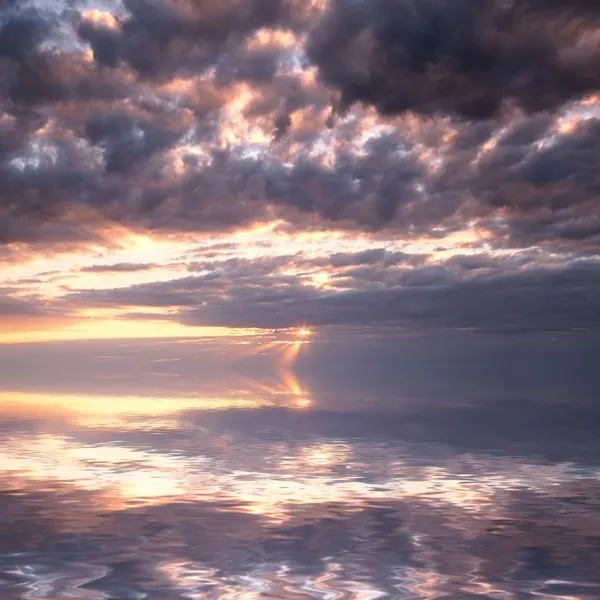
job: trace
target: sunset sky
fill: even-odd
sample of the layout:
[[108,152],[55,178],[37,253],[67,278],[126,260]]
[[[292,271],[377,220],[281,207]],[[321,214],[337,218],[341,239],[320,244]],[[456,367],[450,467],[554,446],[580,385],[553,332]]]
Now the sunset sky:
[[0,599],[5,600],[201,599],[210,600],[319,599],[372,600],[464,598],[600,599],[600,178],[600,0],[0,0]]
[[596,330],[600,324],[600,51],[600,8],[594,0],[453,0],[33,0],[0,4],[0,342],[270,335],[271,330],[393,327],[404,332],[455,330],[522,333]]

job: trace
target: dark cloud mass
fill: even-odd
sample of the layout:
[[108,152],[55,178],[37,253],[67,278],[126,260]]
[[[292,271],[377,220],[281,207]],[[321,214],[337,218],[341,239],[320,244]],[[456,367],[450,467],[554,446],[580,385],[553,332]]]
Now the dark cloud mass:
[[[248,326],[270,328],[296,327],[303,323],[313,325],[378,325],[398,326],[405,330],[454,329],[472,329],[505,332],[589,330],[597,328],[600,318],[600,272],[598,261],[582,261],[577,265],[546,267],[536,267],[535,262],[519,259],[513,262],[482,257],[456,257],[442,265],[413,267],[419,264],[413,257],[398,258],[380,251],[350,255],[334,254],[329,261],[334,270],[330,284],[338,289],[334,294],[306,286],[302,275],[290,276],[281,273],[289,263],[288,257],[259,261],[237,260],[218,263],[201,274],[166,282],[149,283],[103,291],[80,291],[68,295],[65,300],[73,306],[132,306],[176,309],[173,318],[189,325],[205,324],[235,327]],[[295,264],[303,265],[301,257]],[[196,271],[204,270],[197,264]]]
[[[374,3],[330,1],[324,13],[307,0],[221,3],[131,0],[113,14],[96,8],[76,14],[66,8],[54,16],[32,9],[5,10],[0,29],[5,114],[0,141],[3,219],[6,223],[4,240],[35,242],[46,236],[42,226],[60,220],[75,207],[92,208],[98,217],[153,230],[220,230],[266,219],[273,207],[285,220],[302,222],[302,214],[315,213],[324,221],[370,228],[392,227],[427,234],[454,226],[452,218],[466,218],[467,197],[482,203],[475,215],[516,204],[514,189],[547,202],[554,215],[573,193],[588,196],[594,175],[581,166],[593,163],[594,127],[578,126],[578,145],[564,140],[547,150],[534,150],[557,117],[546,112],[597,88],[596,13],[592,5],[575,3],[566,8],[551,2],[490,2],[378,0]],[[472,120],[495,116],[506,102],[530,112],[547,111],[515,125],[488,120],[487,135],[469,140],[470,148],[442,144],[439,135],[427,135],[425,122],[407,127],[402,115],[417,113],[458,116],[467,120],[453,124],[456,140],[466,140]],[[365,113],[346,111],[356,101],[376,107],[388,132],[358,148],[366,132]],[[559,238],[594,237],[596,227],[580,223],[574,230],[571,215],[559,214],[551,232]],[[327,108],[332,91],[302,73],[313,61],[320,79],[341,92],[331,134],[326,134]],[[240,127],[257,127],[264,133],[257,158],[246,158],[250,142]],[[474,161],[499,128],[509,128],[496,149],[474,168]],[[433,151],[440,151],[441,171],[451,170],[452,179],[440,177],[429,162]],[[57,36],[60,29],[72,29],[69,45]],[[328,145],[333,158],[326,161],[318,145]],[[202,147],[205,157],[190,153],[190,145]],[[241,93],[250,96],[240,109],[235,104]],[[522,239],[524,229],[515,225],[515,236]],[[385,119],[390,114],[401,115],[397,123]],[[559,189],[549,189],[548,172]]]
[[[358,321],[424,322],[449,327],[597,327],[597,256],[600,245],[600,182],[596,165],[600,131],[597,90],[600,86],[600,4],[587,0],[564,3],[557,0],[251,0],[127,0],[85,5],[58,0],[50,5],[0,2],[0,257],[116,245],[113,229],[162,237],[220,235],[240,228],[276,221],[288,232],[334,231],[377,241],[372,249],[337,249],[325,257],[273,256],[276,272],[261,271],[261,263],[223,267],[207,257],[194,257],[188,270],[202,274],[184,281],[175,298],[172,287],[116,289],[112,298],[145,306],[186,306],[177,317],[187,323],[289,325],[302,318],[315,324]],[[147,270],[136,259],[83,269],[91,273]],[[522,272],[514,261],[529,250],[546,253]],[[558,302],[542,320],[535,307],[548,295]],[[439,239],[441,250],[404,250],[402,244],[430,243]],[[311,283],[309,270],[326,269],[327,285]],[[105,301],[104,292],[85,293],[85,302]],[[492,325],[494,306],[501,320]],[[434,255],[453,250],[456,257]],[[216,264],[204,273],[204,261]]]
[[226,0],[218,4],[208,0],[174,0],[170,2],[146,0],[125,0],[124,4],[130,15],[115,28],[108,27],[106,23],[96,23],[84,18],[80,22],[78,31],[82,38],[89,42],[94,52],[94,58],[101,64],[113,67],[124,61],[142,75],[150,77],[171,77],[176,73],[198,73],[214,66],[234,47],[242,43],[248,34],[263,27],[279,27],[297,29],[307,25],[306,20],[309,16],[305,2],[296,0]]
[[450,113],[473,119],[488,118],[498,113],[505,102],[511,102],[529,112],[551,109],[584,93],[596,90],[600,83],[600,52],[594,40],[600,17],[600,9],[590,2],[570,4],[529,0],[473,2],[469,0],[425,0],[418,2],[407,0],[333,0],[323,20],[312,33],[308,49],[309,55],[319,67],[322,79],[340,90],[342,107],[357,101],[372,104],[383,114],[396,114],[409,110],[430,114]]

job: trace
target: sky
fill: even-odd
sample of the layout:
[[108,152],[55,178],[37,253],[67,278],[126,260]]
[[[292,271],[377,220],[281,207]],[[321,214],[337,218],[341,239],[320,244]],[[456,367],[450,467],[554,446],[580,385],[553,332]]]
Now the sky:
[[0,343],[129,338],[260,338],[288,328],[311,331],[393,329],[410,335],[446,331],[546,335],[597,330],[600,324],[600,171],[597,165],[600,136],[600,7],[594,0],[253,0],[1,0],[0,5]]

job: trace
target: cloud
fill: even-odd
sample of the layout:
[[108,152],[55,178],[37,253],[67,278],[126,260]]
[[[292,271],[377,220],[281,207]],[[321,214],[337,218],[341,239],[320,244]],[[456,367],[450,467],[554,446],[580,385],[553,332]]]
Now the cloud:
[[515,127],[499,139],[495,147],[482,156],[473,170],[471,184],[472,194],[492,209],[491,215],[502,215],[502,222],[491,226],[497,233],[509,235],[513,243],[524,245],[548,242],[558,245],[596,243],[600,242],[600,215],[597,197],[600,183],[594,164],[595,149],[600,135],[600,119],[594,118],[574,121],[563,126],[565,131],[550,128],[544,130],[548,123],[547,117],[529,121]]
[[40,303],[15,298],[5,293],[0,288],[0,318],[39,315],[44,314]]
[[[444,113],[473,117],[451,93],[431,88],[431,102],[439,98],[439,121],[415,120],[414,114],[432,112],[410,102],[390,112],[401,115],[395,122],[356,107],[329,130],[325,128],[330,91],[310,71],[297,70],[303,53],[328,61],[344,60],[354,67],[371,58],[368,52],[355,57],[343,44],[366,31],[381,45],[393,38],[400,43],[395,54],[427,78],[430,64],[438,62],[468,71],[481,90],[498,102],[511,94],[522,95],[523,108],[530,86],[542,98],[533,67],[515,59],[515,73],[498,63],[504,78],[496,81],[493,69],[463,62],[486,53],[467,52],[475,43],[492,44],[504,26],[501,50],[531,38],[518,28],[534,26],[528,15],[539,15],[541,31],[575,20],[576,9],[587,10],[592,28],[595,12],[582,4],[561,11],[551,3],[525,4],[523,16],[493,3],[482,5],[422,2],[412,13],[407,2],[379,0],[371,11],[358,2],[346,11],[344,1],[333,2],[320,23],[318,10],[305,1],[240,4],[232,0],[220,8],[181,2],[128,2],[123,13],[85,11],[75,20],[78,35],[91,44],[95,59],[77,45],[56,53],[45,46],[59,43],[55,29],[73,22],[62,13],[53,17],[41,12],[14,13],[5,23],[4,47],[9,114],[0,124],[1,218],[4,242],[54,243],[57,238],[85,243],[108,221],[151,232],[224,231],[279,217],[301,228],[315,224],[370,231],[388,228],[410,235],[439,235],[475,218],[495,217],[515,186],[527,186],[538,198],[547,194],[548,183],[540,174],[548,160],[560,161],[560,168],[549,167],[555,181],[572,183],[582,195],[594,173],[578,171],[573,159],[562,161],[558,149],[534,149],[555,120],[548,112],[511,122],[447,123]],[[594,224],[556,224],[557,235],[571,239],[595,236]],[[435,44],[427,42],[430,23],[439,25],[456,21],[452,36],[435,35]],[[510,132],[480,161],[481,150],[507,128]],[[567,94],[538,109],[556,108],[575,95]],[[515,220],[510,234],[528,243]],[[403,83],[398,89],[418,94],[418,86]],[[194,54],[207,44],[206,64]],[[321,75],[326,81],[327,63],[317,63]],[[471,88],[467,84],[454,86],[459,95]],[[11,33],[13,26],[25,30],[21,37]],[[553,35],[554,45],[571,41]],[[410,19],[403,24],[390,12]],[[382,45],[382,61],[391,60]],[[393,69],[381,68],[378,73],[394,73]],[[591,150],[594,133],[587,133]],[[325,41],[333,50],[319,49]]]
[[160,151],[172,147],[179,136],[183,134],[183,131],[160,129],[148,120],[134,118],[126,114],[111,113],[93,115],[85,124],[86,137],[93,144],[102,149],[105,168],[107,173],[115,172],[122,173],[130,171],[138,164],[144,162]]
[[451,114],[470,119],[485,119],[498,114],[508,102],[530,113],[558,107],[569,100],[598,89],[600,56],[596,40],[600,11],[589,2],[562,5],[556,2],[504,2],[493,0],[486,2],[431,0],[416,3],[409,0],[386,0],[366,1],[332,0],[323,19],[312,32],[308,45],[308,56],[318,66],[321,80],[339,90],[342,109],[357,101],[372,105],[383,114],[398,114],[409,110],[424,114]]
[[[187,74],[204,72],[216,65],[223,68],[220,60],[227,51],[238,48],[252,32],[267,27],[301,28],[310,14],[309,3],[302,0],[286,1],[282,0],[252,1],[227,0],[219,5],[203,0],[192,2],[175,0],[171,2],[154,2],[146,0],[125,0],[128,16],[122,20],[110,19],[99,19],[96,13],[84,14],[79,24],[78,31],[81,37],[90,43],[97,62],[108,67],[115,67],[124,62],[145,77],[168,78],[181,73]],[[256,63],[253,70],[263,71],[265,62],[260,68]],[[266,73],[272,72],[268,67]]]
[[[204,279],[192,281],[210,291],[203,313],[209,322],[236,322],[239,301],[261,303],[265,276],[282,288],[263,294],[282,311],[264,317],[260,310],[247,321],[291,323],[302,317],[287,308],[305,301],[315,323],[348,322],[359,308],[345,309],[363,300],[383,316],[404,322],[410,316],[389,306],[412,306],[413,299],[395,301],[399,296],[461,284],[469,268],[479,277],[517,277],[511,264],[473,259],[431,265],[431,241],[440,240],[440,252],[487,253],[543,249],[542,271],[558,254],[562,269],[579,269],[577,260],[596,256],[600,243],[600,217],[595,152],[598,140],[599,11],[594,3],[581,0],[566,5],[553,0],[502,2],[375,0],[332,0],[326,5],[305,0],[201,2],[130,0],[89,10],[59,1],[45,9],[10,3],[0,6],[0,250],[3,260],[118,246],[128,232],[156,240],[227,238],[233,232],[268,223],[288,233],[341,232],[354,237],[355,245],[311,256],[280,258],[224,266],[218,257],[185,257],[181,262]],[[199,290],[182,296],[186,322],[201,319],[194,310]],[[151,263],[153,258],[114,258],[115,263]],[[484,328],[490,325],[474,309],[471,321]],[[456,313],[440,323],[463,323]],[[317,280],[323,297],[312,297]],[[211,304],[218,288],[219,304]]]
[[506,276],[486,281],[449,283],[438,275],[429,278],[427,273],[414,276],[407,286],[394,289],[360,289],[327,295],[310,292],[300,288],[288,288],[279,292],[263,290],[246,297],[231,297],[221,302],[213,302],[182,314],[185,323],[207,322],[232,326],[246,324],[261,327],[289,327],[304,323],[315,325],[362,325],[391,324],[411,330],[422,330],[456,328],[495,331],[567,330],[575,328],[597,328],[599,323],[596,307],[599,297],[598,282],[593,280],[594,274],[591,269],[579,274],[579,285],[568,281],[571,272],[562,273],[568,284],[558,291],[555,283],[559,276],[546,273],[518,276]]
[[83,267],[78,272],[91,273],[109,273],[132,272],[146,271],[151,270],[157,266],[149,263],[115,263],[117,264],[103,265],[94,265]]
[[0,24],[0,56],[10,59],[18,63],[23,63],[39,50],[40,45],[51,32],[53,24],[38,11],[31,9],[10,15]]
[[[112,306],[167,307],[176,309],[171,318],[187,325],[206,325],[236,327],[282,328],[307,324],[316,326],[337,325],[393,325],[409,331],[419,330],[452,329],[513,332],[594,329],[600,328],[600,316],[596,307],[600,299],[600,281],[597,260],[549,265],[536,263],[535,258],[507,260],[468,256],[452,258],[444,263],[424,264],[408,260],[386,266],[384,253],[373,252],[371,256],[359,253],[353,258],[333,255],[326,287],[315,284],[302,261],[269,259],[263,264],[259,261],[231,261],[203,274],[165,282],[149,283],[109,290],[73,292],[65,298],[69,306]],[[296,274],[288,273],[295,268]]]
[[15,341],[19,340],[21,335],[30,331],[44,331],[59,328],[69,324],[70,310],[65,304],[49,302],[32,293],[22,295],[23,290],[18,288],[0,288],[0,336],[2,340],[9,339]]

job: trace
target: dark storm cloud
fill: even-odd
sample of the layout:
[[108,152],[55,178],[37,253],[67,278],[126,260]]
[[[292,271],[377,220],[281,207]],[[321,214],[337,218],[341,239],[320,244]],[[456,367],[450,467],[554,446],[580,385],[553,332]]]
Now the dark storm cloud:
[[530,113],[557,107],[566,101],[597,89],[600,85],[600,52],[594,38],[600,18],[600,7],[591,3],[564,3],[527,0],[513,2],[457,0],[425,0],[417,3],[407,0],[332,0],[323,21],[312,31],[307,53],[319,69],[322,80],[340,91],[342,109],[360,101],[374,106],[383,114],[398,114],[409,110],[426,114],[453,114],[472,119],[488,118],[498,113],[506,102],[511,102]]
[[[6,222],[3,241],[45,242],[59,223],[69,241],[86,237],[84,232],[105,218],[136,228],[144,227],[157,231],[217,231],[245,225],[266,218],[272,205],[287,219],[294,221],[315,214],[326,221],[347,222],[371,229],[379,228],[393,219],[400,207],[414,199],[416,180],[424,173],[418,155],[396,134],[369,141],[362,156],[347,152],[340,154],[334,167],[327,167],[304,153],[285,165],[275,157],[253,159],[243,156],[243,148],[215,149],[214,130],[206,140],[200,130],[205,126],[200,124],[191,138],[189,113],[172,107],[154,107],[137,99],[113,111],[104,110],[105,97],[82,94],[76,85],[70,92],[72,103],[56,105],[52,127],[42,131],[45,120],[29,117],[30,123],[12,122],[6,125],[0,174],[4,190],[0,199],[2,221]],[[201,164],[193,154],[182,155],[186,173],[176,176],[171,173],[172,150],[177,147],[185,133],[187,143],[204,143],[211,160]],[[287,110],[296,102],[293,88],[275,122],[275,139],[285,135],[292,122]],[[80,221],[81,234],[65,229],[65,213],[81,212],[89,222]],[[87,81],[93,86],[104,81],[119,97],[120,82],[115,88],[104,70],[96,82],[88,67]],[[52,87],[53,103],[63,97],[62,83]],[[297,97],[301,105],[307,100]]]
[[[431,326],[494,329],[596,327],[597,267],[588,263],[585,288],[579,257],[596,255],[600,244],[600,184],[596,167],[600,130],[592,99],[571,103],[600,84],[600,55],[596,41],[600,12],[595,3],[579,0],[566,5],[553,0],[491,1],[332,0],[323,17],[307,0],[201,2],[129,0],[119,14],[25,9],[15,4],[0,7],[0,243],[16,252],[118,244],[109,231],[116,226],[151,235],[223,232],[266,221],[282,220],[285,232],[332,228],[378,235],[382,247],[355,253],[344,250],[317,257],[297,256],[224,263],[218,255],[181,260],[200,276],[168,284],[78,295],[68,301],[181,307],[179,318],[188,323],[283,326],[305,321],[317,324],[383,321]],[[443,241],[447,235],[468,230],[475,235],[463,245],[503,249],[539,246],[570,258],[515,266],[515,260],[463,256],[436,264],[423,254],[393,253],[382,248],[390,241],[440,239],[440,251],[464,243]],[[309,275],[320,268],[328,272],[327,289],[313,289]],[[561,269],[574,275],[553,289],[551,281]],[[535,309],[546,295],[551,298],[542,315]],[[93,266],[89,272],[105,272],[112,267]],[[115,265],[111,270],[125,272],[131,267]],[[291,264],[298,269],[292,276],[285,269]],[[333,97],[333,119],[326,118]]]
[[347,219],[367,228],[378,228],[392,221],[401,207],[419,197],[415,184],[426,171],[411,147],[395,136],[383,136],[367,143],[364,156],[358,156],[351,153],[339,155],[334,168],[327,168],[307,158],[298,159],[291,168],[271,164],[262,175],[265,198],[275,205],[292,206],[302,213],[316,213],[326,220],[335,221]]
[[386,255],[385,249],[380,248],[366,250],[358,253],[336,253],[331,256],[331,265],[334,267],[342,267],[360,265],[371,265],[381,261]]
[[600,190],[600,179],[596,165],[597,148],[600,141],[600,119],[592,118],[574,124],[568,133],[544,131],[544,121],[523,124],[500,138],[497,145],[480,159],[473,173],[472,192],[481,201],[494,209],[499,209],[503,219],[501,224],[490,225],[501,235],[508,235],[515,244],[528,245],[542,242],[579,244],[600,242],[600,205],[598,201]]
[[414,186],[424,169],[416,155],[398,139],[382,138],[368,144],[366,156],[358,156],[350,153],[341,157],[334,168],[328,168],[307,157],[300,157],[290,166],[278,162],[244,157],[238,152],[226,150],[214,150],[209,165],[192,167],[189,175],[173,180],[162,178],[160,172],[148,172],[142,181],[145,187],[134,194],[140,198],[134,203],[119,202],[119,193],[126,197],[133,192],[123,181],[114,183],[115,192],[111,195],[110,180],[101,181],[104,188],[89,199],[105,202],[105,214],[133,227],[143,224],[147,229],[159,231],[206,231],[225,230],[266,218],[270,210],[275,209],[284,219],[301,224],[304,217],[318,216],[325,221],[340,222],[376,230],[391,221],[402,207],[411,203],[418,194]]
[[291,125],[291,117],[287,114],[281,114],[276,117],[275,121],[273,137],[273,141],[279,141],[282,137],[286,135]]
[[8,13],[0,14],[0,100],[5,111],[22,110],[26,107],[36,107],[63,102],[91,100],[95,99],[114,100],[128,96],[132,89],[124,83],[120,74],[90,69],[90,64],[84,60],[80,51],[68,50],[57,51],[59,25],[69,26],[71,18],[65,9],[59,16],[46,10],[31,8],[23,9],[22,4],[15,2]]
[[[273,276],[278,274],[278,281],[296,282],[297,278],[318,270],[324,269],[334,275],[343,276],[348,273],[347,267],[369,267],[373,272],[390,267],[403,264],[413,266],[422,265],[427,255],[413,254],[387,250],[383,248],[373,248],[357,252],[336,252],[319,256],[308,256],[301,252],[291,255],[277,255],[248,259],[236,257],[219,260],[214,259],[189,263],[187,267],[188,271],[209,273],[214,278],[223,277],[225,281],[239,281],[243,279],[255,279],[259,284],[264,282],[263,277],[269,276],[269,281],[273,281]],[[291,268],[297,270],[298,274],[287,278],[281,275],[281,271],[287,271]]]
[[77,231],[81,227],[84,239],[90,235],[85,233],[85,222],[69,222],[62,218],[67,205],[91,197],[96,203],[102,199],[102,185],[94,176],[94,172],[72,144],[56,144],[52,146],[56,156],[53,160],[47,153],[38,153],[37,149],[29,146],[20,157],[0,165],[0,179],[2,186],[0,201],[0,237],[4,243],[16,241],[39,241],[51,239],[55,233],[67,240],[80,237]]
[[507,132],[500,136],[498,140],[498,149],[514,147],[519,148],[530,145],[540,140],[553,124],[553,118],[551,114],[547,113],[540,113],[522,121],[509,128]]
[[256,51],[241,51],[238,56],[230,55],[225,57],[218,65],[215,74],[215,79],[218,85],[230,85],[235,82],[244,81],[258,84],[271,82],[275,76],[278,66],[278,62],[280,58],[280,53],[279,49],[268,49]]
[[48,35],[51,31],[51,25],[43,15],[34,10],[30,10],[23,13],[11,16],[0,25],[0,57],[11,59],[18,63],[23,63],[29,59],[38,49],[40,44]]
[[0,122],[0,161],[4,161],[11,158],[22,149],[33,134],[45,124],[46,119],[34,111],[24,110],[18,111],[14,109],[9,112],[9,116]]
[[[340,148],[333,165],[326,166],[306,153],[287,164],[271,159],[246,157],[238,150],[212,150],[210,162],[202,164],[192,154],[184,158],[186,173],[176,178],[169,175],[169,153],[184,133],[186,125],[176,118],[158,120],[149,112],[119,111],[90,115],[80,125],[89,145],[84,146],[66,130],[35,135],[42,125],[30,115],[7,123],[2,142],[6,150],[0,172],[3,187],[0,202],[0,234],[4,242],[18,241],[39,242],[94,239],[93,225],[106,218],[131,227],[157,231],[220,231],[266,219],[270,213],[302,227],[303,220],[317,216],[323,225],[374,230],[385,228],[408,235],[443,235],[463,227],[469,219],[479,220],[502,240],[522,245],[543,241],[591,242],[598,233],[597,177],[594,165],[598,131],[596,119],[581,122],[570,134],[552,133],[547,117],[523,121],[500,136],[492,149],[483,150],[491,138],[489,128],[475,136],[470,125],[459,129],[454,141],[442,151],[442,166],[432,173],[420,150],[397,132],[368,141],[360,155]],[[276,137],[285,135],[288,119],[281,119]]]
[[[310,12],[303,0],[227,0],[218,4],[203,0],[192,2],[181,0],[172,1],[126,0],[124,3],[130,15],[113,29],[84,18],[79,25],[79,35],[91,44],[96,62],[113,68],[123,61],[144,76],[155,77],[171,77],[176,73],[200,73],[217,64],[224,53],[232,47],[238,47],[250,33],[263,27],[301,28],[306,25]],[[247,75],[261,73],[260,79],[273,72],[270,59],[264,55],[252,57],[241,72]]]
[[[540,135],[517,139],[524,128],[520,127],[506,135],[491,152],[482,158],[477,171],[481,181],[488,184],[490,189],[485,189],[481,197],[492,205],[511,208],[520,208],[525,211],[536,210],[543,206],[555,211],[589,202],[597,204],[595,197],[600,189],[600,179],[597,172],[595,156],[600,140],[600,119],[592,118],[576,124],[568,134],[557,132],[540,147],[534,145],[544,137]],[[517,184],[522,188],[520,194],[510,194],[506,191]]]
[[147,120],[136,119],[126,114],[111,113],[92,116],[85,124],[85,131],[88,139],[103,150],[105,168],[108,173],[122,173],[132,170],[137,165],[144,162],[160,151],[172,147],[177,139],[184,132],[161,129]]
[[[277,70],[280,61],[290,59],[290,50],[273,41],[248,49],[243,42],[259,28],[281,28],[301,32],[314,23],[316,13],[303,1],[211,4],[133,1],[127,3],[128,15],[117,20],[85,12],[78,25],[80,34],[93,44],[97,66],[78,51],[54,52],[40,43],[52,38],[55,18],[36,11],[12,12],[2,25],[5,78],[0,86],[11,117],[0,122],[0,235],[5,242],[54,243],[61,235],[72,241],[91,239],[103,220],[152,231],[221,231],[277,216],[300,227],[316,216],[323,225],[375,230],[387,227],[405,235],[443,235],[464,226],[465,221],[482,219],[502,240],[524,245],[544,239],[588,240],[597,234],[597,209],[588,202],[587,217],[571,206],[595,195],[593,151],[596,135],[592,125],[581,125],[573,136],[560,136],[554,147],[535,147],[555,121],[546,113],[522,120],[498,139],[496,147],[479,160],[476,156],[496,132],[497,122],[455,124],[455,139],[441,152],[442,165],[432,171],[425,154],[440,148],[442,128],[423,123],[410,133],[400,121],[394,130],[369,140],[358,152],[351,144],[364,133],[360,113],[334,126],[333,159],[327,164],[310,150],[323,130],[322,113],[328,100],[328,90]],[[510,47],[519,57],[535,15],[543,20],[535,26],[541,31],[559,31],[551,43],[573,45],[561,32],[583,4],[561,11],[548,1],[501,8],[495,4],[424,2],[409,10],[407,2],[379,0],[366,13],[364,4],[336,1],[312,35],[308,50],[327,61],[345,60],[355,68],[370,67],[371,53],[352,54],[343,40],[369,38],[369,49],[382,47],[381,78],[395,72],[384,67],[391,58],[408,61],[403,71],[428,78],[431,64],[454,67],[467,82],[449,90],[431,87],[427,101],[442,103],[433,111],[469,113],[460,94],[471,94],[471,79],[496,101],[513,96],[526,108],[529,88],[538,90],[540,99],[548,97],[536,76],[538,64],[510,58],[521,70],[513,72],[498,58],[502,78],[484,62],[491,59],[474,42]],[[242,111],[249,122],[267,117],[275,143],[257,159],[247,156],[244,144],[218,148],[221,111],[235,84],[244,81],[257,92]],[[214,68],[214,82],[195,82],[183,97],[131,76],[124,63],[149,77],[170,78],[190,65],[197,69]],[[204,145],[209,161],[182,151],[183,172],[173,175],[172,158],[188,143]],[[392,76],[407,94],[419,93],[419,87]],[[596,13],[590,10],[586,27],[593,27]],[[393,58],[383,43],[394,39]],[[105,46],[111,39],[113,58],[109,60]],[[333,44],[330,52],[319,54],[324,43]],[[450,36],[442,24],[456,24]],[[554,105],[571,96],[556,96]],[[405,108],[420,111],[412,101]],[[328,61],[319,67],[326,76]],[[120,104],[109,109],[109,100]]]

